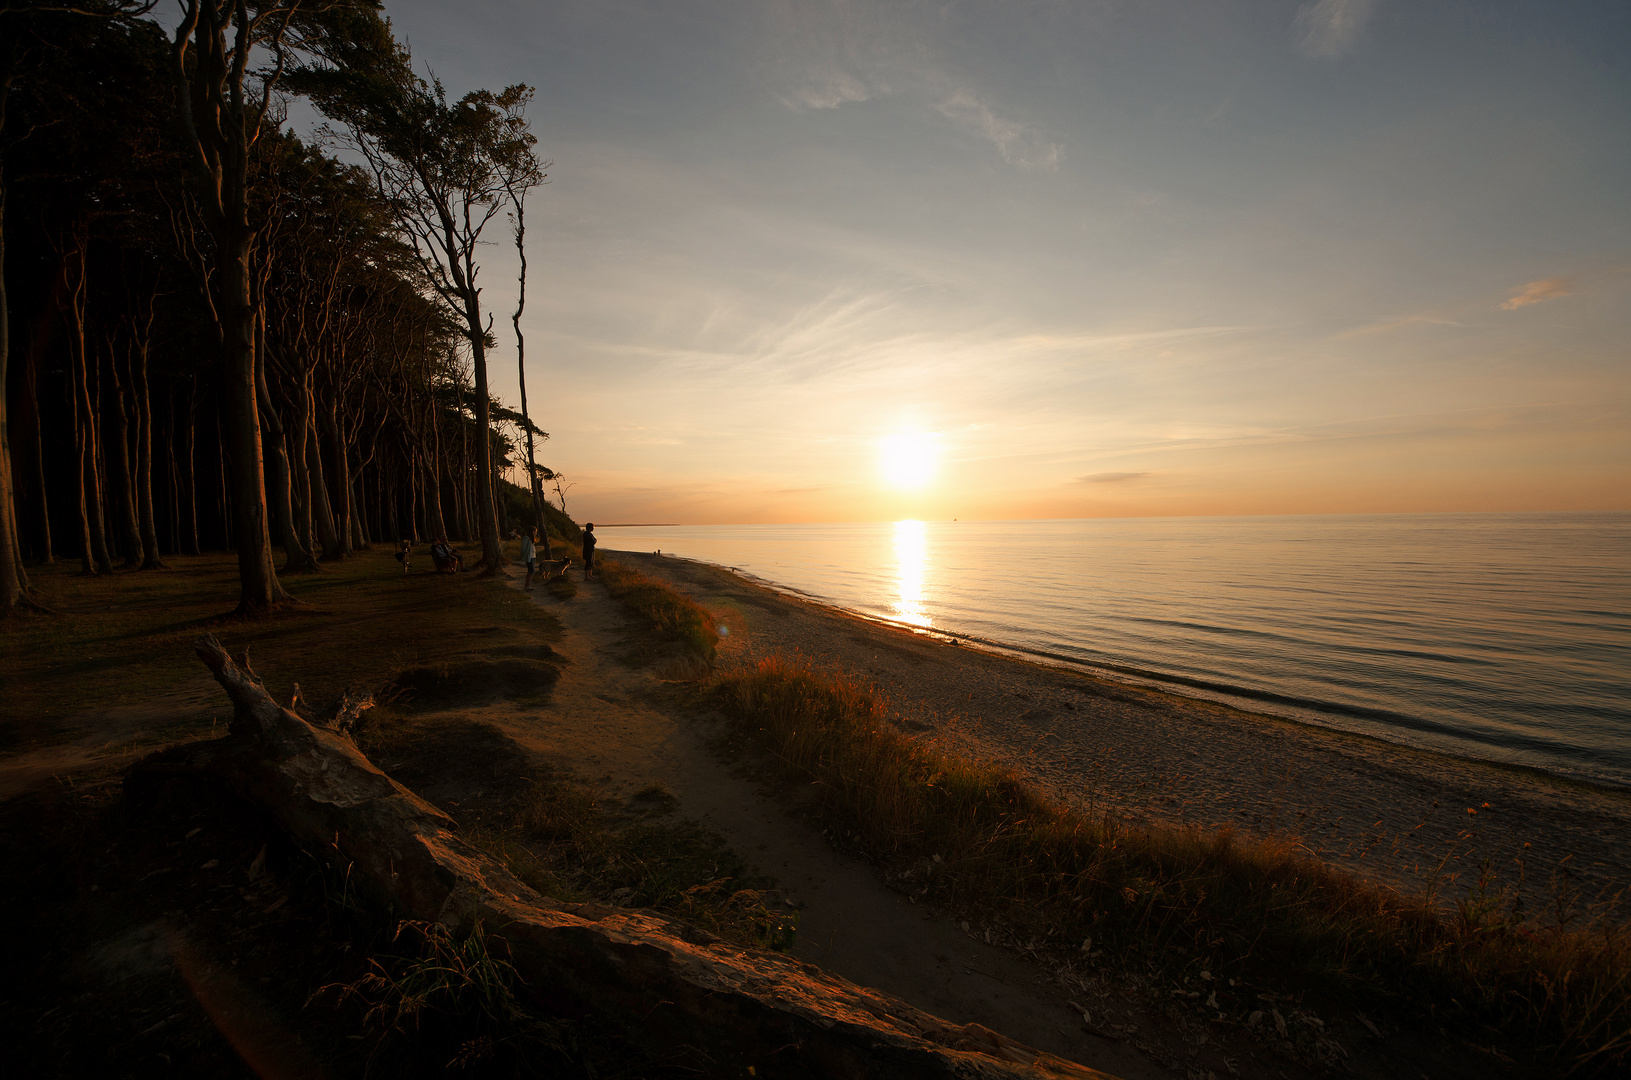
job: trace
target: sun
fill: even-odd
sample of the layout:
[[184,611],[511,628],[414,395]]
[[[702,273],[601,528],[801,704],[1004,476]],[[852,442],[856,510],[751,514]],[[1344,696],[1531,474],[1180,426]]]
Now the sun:
[[880,444],[879,466],[885,481],[892,487],[908,490],[921,490],[934,478],[938,463],[938,447],[933,435],[917,432],[903,432],[886,437]]

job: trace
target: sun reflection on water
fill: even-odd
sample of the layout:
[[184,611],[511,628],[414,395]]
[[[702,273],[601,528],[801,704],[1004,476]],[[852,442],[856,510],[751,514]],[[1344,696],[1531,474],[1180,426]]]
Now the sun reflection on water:
[[924,578],[926,563],[925,527],[921,521],[906,520],[895,523],[894,541],[897,569],[898,597],[894,604],[894,617],[903,622],[925,627],[932,626],[932,619],[926,608],[924,594]]

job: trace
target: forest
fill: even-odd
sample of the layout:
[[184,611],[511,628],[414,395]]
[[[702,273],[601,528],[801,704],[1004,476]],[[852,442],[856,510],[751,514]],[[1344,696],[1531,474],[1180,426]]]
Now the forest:
[[[524,360],[525,201],[547,178],[524,113],[533,93],[526,85],[453,97],[417,69],[377,5],[363,0],[267,5],[238,0],[185,0],[165,10],[132,0],[8,1],[0,7],[0,387],[0,612],[36,607],[28,566],[77,559],[83,575],[163,568],[166,556],[220,549],[238,554],[240,614],[253,615],[289,601],[278,575],[309,573],[370,545],[444,537],[480,544],[480,569],[497,572],[506,532],[545,521],[543,484],[556,476],[535,458],[545,434],[528,408],[523,367],[519,411],[490,396],[488,357],[501,348]],[[512,314],[483,308],[480,255],[497,244],[513,244],[520,257],[520,302]],[[319,138],[306,142],[287,128],[290,106],[302,98],[327,118]],[[503,478],[517,464],[531,477],[530,493]]]

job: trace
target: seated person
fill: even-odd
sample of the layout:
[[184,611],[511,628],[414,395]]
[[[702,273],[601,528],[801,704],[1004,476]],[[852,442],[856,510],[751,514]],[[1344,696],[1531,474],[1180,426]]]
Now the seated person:
[[431,555],[436,571],[442,573],[455,573],[462,569],[462,558],[450,546],[444,538],[438,536],[431,546]]

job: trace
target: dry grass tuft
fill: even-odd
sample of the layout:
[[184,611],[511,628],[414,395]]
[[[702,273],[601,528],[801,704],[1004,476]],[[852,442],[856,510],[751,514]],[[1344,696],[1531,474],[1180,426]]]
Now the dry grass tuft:
[[1008,936],[1099,949],[1159,972],[1240,976],[1295,991],[1341,996],[1439,1019],[1496,1024],[1568,1068],[1608,1071],[1624,1065],[1631,1050],[1631,944],[1624,925],[1609,919],[1527,921],[1486,879],[1449,915],[1429,901],[1372,885],[1299,852],[1290,839],[1258,839],[1227,830],[1128,827],[1109,817],[1089,819],[1048,804],[1008,772],[918,743],[891,725],[886,706],[869,687],[776,657],[718,678],[713,692],[734,723],[792,772],[815,782],[842,837],[885,864],[910,894],[1008,929]]
[[604,560],[599,563],[599,573],[611,594],[648,621],[659,633],[681,642],[687,650],[704,664],[711,665],[716,656],[719,636],[713,616],[691,599],[670,586],[614,561]]

